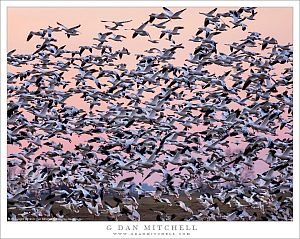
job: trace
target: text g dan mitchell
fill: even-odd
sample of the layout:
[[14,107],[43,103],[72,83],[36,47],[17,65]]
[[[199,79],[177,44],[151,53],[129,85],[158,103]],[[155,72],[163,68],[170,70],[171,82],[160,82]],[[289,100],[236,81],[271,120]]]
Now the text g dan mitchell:
[[135,225],[108,225],[106,226],[106,230],[110,230],[115,231],[115,230],[120,231],[137,231],[141,230],[146,231],[195,231],[197,230],[197,226],[195,225],[182,225],[162,224],[148,225],[142,224],[144,225],[133,224]]

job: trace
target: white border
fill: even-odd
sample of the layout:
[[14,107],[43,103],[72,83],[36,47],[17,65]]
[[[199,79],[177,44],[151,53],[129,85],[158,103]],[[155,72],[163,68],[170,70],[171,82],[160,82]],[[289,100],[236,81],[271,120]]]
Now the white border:
[[[6,220],[7,216],[6,207],[6,188],[7,184],[6,179],[6,116],[7,108],[6,101],[7,97],[6,88],[6,67],[7,63],[6,58],[6,40],[7,32],[6,17],[7,7],[97,7],[156,7],[160,6],[187,7],[211,7],[215,6],[222,7],[250,6],[265,7],[294,7],[294,13],[293,25],[294,43],[294,127],[294,208],[294,222],[196,222],[198,231],[188,238],[239,238],[243,237],[252,238],[299,238],[299,131],[299,44],[299,2],[291,1],[225,1],[151,1],[103,1],[99,2],[91,1],[16,1],[11,2],[2,0],[1,5],[1,79],[1,170],[1,238],[40,238],[44,237],[51,238],[104,238],[113,237],[111,233],[105,229],[107,224],[116,224],[115,222],[8,222]],[[174,224],[196,224],[193,222],[173,222]],[[132,225],[132,222],[118,222],[117,224],[126,225]],[[139,222],[139,225],[148,224],[158,224],[155,222]],[[146,238],[146,236],[140,236],[132,237],[126,236],[126,238]],[[173,239],[179,237],[171,236]]]

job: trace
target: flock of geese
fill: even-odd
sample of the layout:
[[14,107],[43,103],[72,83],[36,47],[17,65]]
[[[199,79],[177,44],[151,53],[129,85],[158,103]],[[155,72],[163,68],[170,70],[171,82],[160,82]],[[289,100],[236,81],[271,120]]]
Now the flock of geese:
[[[57,36],[67,39],[79,36],[81,25],[70,27],[58,22],[56,26],[29,32],[27,40],[41,39],[33,54],[19,54],[16,49],[7,53],[7,61],[10,68],[7,77],[8,108],[7,112],[8,174],[7,202],[9,220],[38,220],[42,218],[65,220],[72,214],[74,219],[80,219],[81,210],[87,210],[95,219],[104,215],[107,220],[118,220],[122,217],[128,220],[140,220],[144,216],[139,213],[140,200],[148,198],[163,205],[164,210],[148,209],[156,215],[156,220],[179,220],[179,216],[171,213],[173,208],[180,209],[186,215],[182,220],[293,220],[293,159],[292,155],[293,101],[293,44],[280,45],[272,36],[263,36],[258,32],[249,32],[247,24],[255,19],[257,12],[255,7],[244,7],[220,13],[217,8],[198,14],[206,18],[203,23],[188,40],[179,37],[184,28],[180,23],[187,9],[175,12],[165,7],[159,13],[153,13],[137,28],[126,28],[135,21],[100,20],[107,31],[96,35],[91,45],[70,49],[60,45]],[[151,43],[154,47],[136,54],[122,43],[130,37],[133,42],[138,38]],[[226,31],[238,31],[247,37],[231,43],[217,42],[218,38]],[[194,49],[179,65],[173,65],[177,53],[185,48],[184,44],[193,45]],[[153,182],[154,191],[144,191],[142,182]],[[160,49],[160,42],[167,42],[169,47]],[[129,69],[128,59],[136,65],[133,69]],[[266,171],[257,173],[262,164]],[[177,27],[169,28],[170,23],[176,23]],[[151,31],[158,32],[157,40]],[[121,35],[122,30],[132,34]],[[130,193],[134,185],[136,194]],[[118,43],[119,49],[110,45]],[[244,172],[254,171],[251,176]],[[204,186],[209,190],[203,191]]]

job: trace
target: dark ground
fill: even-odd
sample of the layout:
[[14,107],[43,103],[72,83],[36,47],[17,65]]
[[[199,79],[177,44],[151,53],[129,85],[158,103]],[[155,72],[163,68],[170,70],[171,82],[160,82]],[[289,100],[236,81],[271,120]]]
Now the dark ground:
[[[186,196],[180,196],[178,199],[174,197],[163,196],[164,198],[168,198],[172,203],[174,205],[169,206],[165,203],[163,203],[156,201],[151,197],[144,197],[138,200],[139,206],[137,210],[141,216],[141,221],[156,221],[157,214],[153,211],[160,211],[164,210],[169,215],[175,214],[176,216],[172,221],[180,221],[191,217],[190,213],[186,212],[181,208],[175,204],[175,200],[180,200],[184,202],[189,207],[193,210],[194,214],[199,214],[196,212],[205,210],[201,205],[196,199],[196,197],[193,197],[192,200],[188,200]],[[53,213],[55,214],[62,210],[63,210],[64,220],[72,220],[74,217],[78,220],[87,221],[106,221],[110,220],[107,216],[103,214],[99,216],[94,216],[88,212],[87,208],[82,208],[79,213],[75,213],[62,207],[57,204],[54,204],[53,209]],[[220,209],[221,214],[223,213],[228,214],[237,210],[227,205],[223,204],[221,201],[215,200]],[[257,216],[257,220],[264,220],[265,217],[259,209],[255,208],[247,208],[247,212],[251,215],[256,212]],[[106,196],[104,200],[111,205],[116,207],[116,202],[111,198],[113,197]],[[130,220],[124,215],[118,218],[119,221],[125,221]],[[18,209],[10,211],[17,215],[18,219],[25,220],[16,214],[20,213]],[[49,218],[43,218],[41,219],[31,218],[28,220],[52,220]],[[222,218],[218,218],[217,220],[222,220]],[[277,196],[283,196],[282,194]],[[268,208],[265,209],[268,211]]]

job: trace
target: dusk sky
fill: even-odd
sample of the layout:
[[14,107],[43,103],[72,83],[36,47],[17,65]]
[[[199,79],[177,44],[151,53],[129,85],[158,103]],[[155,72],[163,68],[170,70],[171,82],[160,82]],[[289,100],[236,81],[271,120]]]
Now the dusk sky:
[[[130,28],[135,27],[149,19],[145,16],[157,11],[161,8],[135,8],[131,7],[125,8],[36,8],[23,8],[9,8],[8,13],[8,51],[15,48],[20,52],[24,53],[33,51],[39,42],[38,38],[33,39],[29,42],[26,42],[26,37],[31,30],[36,30],[47,27],[49,25],[55,27],[57,21],[69,26],[82,25],[79,30],[81,34],[76,37],[68,39],[64,36],[59,39],[61,45],[67,44],[76,48],[80,45],[86,45],[95,42],[91,39],[96,36],[98,32],[103,32],[110,31],[104,28],[105,24],[100,22],[102,20],[117,20],[121,19],[128,20],[135,19],[132,22],[127,24],[125,28]],[[260,7],[254,21],[247,21],[248,26],[247,31],[243,32],[238,29],[234,29],[215,37],[220,41],[220,45],[238,40],[247,35],[248,31],[253,31],[260,32],[264,37],[272,36],[278,40],[281,44],[291,43],[293,39],[293,8],[272,7],[264,8]],[[185,26],[180,35],[175,38],[176,42],[184,42],[185,49],[181,51],[184,58],[197,43],[187,42],[184,41],[195,35],[195,28],[202,26],[205,16],[199,14],[199,12],[207,12],[213,8],[205,8],[193,7],[182,13],[182,19],[169,23],[170,28],[176,25]],[[121,43],[117,43],[111,46],[120,46],[125,45],[134,52],[140,52],[145,49],[156,46],[142,37],[133,40],[129,37]],[[126,36],[132,36],[132,31],[119,30],[119,33]],[[219,12],[225,11],[232,8],[218,8]],[[159,34],[156,32],[152,38],[158,39]],[[181,8],[169,8],[175,11]],[[181,58],[177,57],[178,64]],[[159,46],[164,47],[163,42]],[[166,40],[165,46],[169,43]]]
[[[127,37],[121,42],[110,41],[109,43],[115,50],[120,49],[124,46],[129,49],[131,55],[123,57],[119,62],[126,63],[129,69],[134,69],[136,64],[135,55],[153,47],[158,47],[161,49],[170,45],[169,40],[161,39],[159,45],[148,42],[148,37],[139,37],[132,39],[132,31],[127,29],[136,28],[144,22],[148,20],[151,13],[160,11],[160,8],[138,8],[131,7],[127,8],[18,8],[9,8],[8,13],[8,42],[8,51],[15,49],[17,54],[30,53],[36,51],[36,45],[42,43],[38,37],[33,37],[29,42],[25,41],[30,31],[36,31],[42,28],[53,27],[57,26],[56,22],[59,22],[69,27],[81,24],[79,36],[68,38],[62,33],[53,33],[58,40],[58,46],[66,45],[66,49],[77,50],[79,46],[91,45],[96,43],[94,39],[99,31],[103,33],[110,31],[104,27],[110,24],[99,22],[102,20],[134,20],[128,23],[120,30],[116,32]],[[218,44],[218,52],[229,53],[229,47],[225,45],[245,38],[249,32],[260,32],[263,38],[271,36],[278,40],[279,44],[284,45],[293,42],[292,8],[257,8],[258,13],[255,17],[255,21],[247,21],[247,30],[243,31],[239,28],[232,29],[214,37]],[[203,25],[205,17],[198,12],[208,12],[213,8],[204,8],[192,7],[183,12],[181,16],[183,19],[177,20],[167,23],[167,29],[171,29],[176,26],[185,26],[180,31],[180,35],[172,37],[177,44],[183,43],[185,49],[178,49],[175,59],[169,62],[175,65],[189,64],[186,60],[188,56],[195,48],[199,44],[189,40],[194,36],[198,27]],[[88,109],[88,104],[78,97],[74,96],[66,101],[68,103],[84,109]],[[73,136],[71,144],[64,142],[65,149],[71,149],[77,144],[86,139],[86,136],[79,137]],[[155,40],[159,39],[160,32],[154,27],[148,27],[147,30],[151,34],[151,39]],[[267,166],[260,162],[256,166],[256,172],[264,172]],[[211,71],[217,74],[223,74],[224,70],[214,66]],[[18,146],[8,146],[8,155],[19,147]],[[232,8],[218,8],[218,12],[224,12]],[[65,76],[73,76],[74,72],[65,72]],[[182,8],[170,8],[176,12]],[[20,69],[16,67],[16,72]]]

